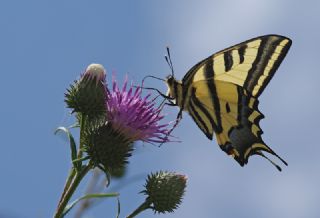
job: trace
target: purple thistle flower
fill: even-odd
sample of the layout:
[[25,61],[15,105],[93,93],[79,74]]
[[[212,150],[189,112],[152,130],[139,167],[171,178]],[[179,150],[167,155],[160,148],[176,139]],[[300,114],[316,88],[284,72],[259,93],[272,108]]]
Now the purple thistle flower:
[[[134,88],[132,84],[127,90],[128,83],[126,78],[123,86],[120,90],[114,78],[112,82],[112,89],[106,88],[106,83],[99,83],[104,85],[103,116],[98,115],[97,119],[89,117],[86,121],[86,128],[84,132],[84,138],[85,150],[94,165],[102,169],[107,172],[112,173],[122,169],[128,163],[128,159],[131,155],[133,150],[133,142],[140,140],[144,142],[153,143],[164,143],[169,141],[168,137],[169,131],[168,129],[169,123],[160,125],[159,121],[165,117],[160,115],[161,109],[156,107],[154,100],[150,99],[151,93],[142,98],[142,87]],[[102,75],[100,69],[97,75]]]
[[142,92],[142,88],[138,87],[134,88],[132,83],[127,91],[127,77],[121,90],[113,77],[112,86],[113,84],[112,90],[107,90],[106,111],[107,120],[111,123],[113,129],[129,139],[131,142],[139,140],[150,143],[164,143],[169,141],[168,136],[168,130],[167,128],[169,124],[164,124],[160,125],[159,122],[165,116],[160,115],[161,109],[153,107],[155,106],[154,101],[150,99],[151,93],[144,97],[141,96]]

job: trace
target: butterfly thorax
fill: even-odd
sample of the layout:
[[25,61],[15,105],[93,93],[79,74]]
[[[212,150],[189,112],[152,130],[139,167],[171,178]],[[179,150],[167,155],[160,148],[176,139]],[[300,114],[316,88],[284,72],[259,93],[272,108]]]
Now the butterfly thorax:
[[181,108],[185,108],[184,106],[186,102],[185,102],[183,85],[181,81],[176,80],[173,76],[169,76],[166,81],[168,87],[167,96],[173,99],[172,101],[178,106]]

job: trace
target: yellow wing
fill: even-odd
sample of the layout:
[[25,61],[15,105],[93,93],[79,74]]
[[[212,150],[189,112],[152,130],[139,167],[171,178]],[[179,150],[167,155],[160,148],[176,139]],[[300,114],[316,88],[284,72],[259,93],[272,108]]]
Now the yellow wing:
[[259,125],[259,121],[265,116],[258,110],[258,97],[262,92],[272,77],[282,61],[291,45],[291,40],[282,36],[272,35],[268,35],[252,39],[229,48],[215,54],[200,62],[196,65],[187,73],[182,82],[185,87],[188,87],[188,100],[185,107],[199,127],[210,140],[215,132],[217,141],[221,149],[230,155],[242,166],[248,162],[248,157],[255,154],[266,158],[270,161],[280,170],[281,169],[265,156],[262,152],[263,150],[276,156],[285,164],[287,163],[282,159],[270,148],[264,143],[261,137],[262,131]]
[[286,164],[286,162],[281,158],[269,147],[265,144],[261,137],[262,131],[259,125],[260,120],[265,116],[258,110],[258,100],[250,95],[241,87],[231,83],[219,81],[215,81],[216,95],[218,98],[218,102],[215,102],[213,93],[209,91],[208,85],[208,81],[200,81],[193,84],[189,102],[188,112],[201,129],[207,136],[211,140],[215,131],[216,135],[217,141],[221,149],[228,154],[233,156],[236,161],[242,166],[247,163],[250,156],[256,154],[265,157],[261,151],[265,151],[276,156]]
[[[205,80],[211,79],[228,82],[241,86],[246,90],[254,97],[258,97],[262,92],[271,79],[287,53],[291,45],[291,40],[285,37],[276,35],[266,35],[249,40],[221,51],[211,56],[200,62],[190,69],[183,79],[183,84],[189,85],[195,82]],[[211,71],[206,70],[209,64],[212,69]]]

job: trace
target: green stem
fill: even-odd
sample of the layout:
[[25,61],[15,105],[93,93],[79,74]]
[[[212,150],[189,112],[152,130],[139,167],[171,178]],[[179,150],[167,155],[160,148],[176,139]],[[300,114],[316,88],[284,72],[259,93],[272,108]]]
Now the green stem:
[[83,145],[84,132],[86,119],[86,116],[82,114],[81,113],[80,124],[80,139],[79,146],[78,155],[78,159],[82,158],[83,152],[84,143]]
[[126,217],[127,218],[133,218],[141,212],[145,210],[150,208],[150,203],[147,199],[144,203],[139,206],[136,210]]
[[64,190],[63,191],[60,199],[58,205],[60,205],[70,185],[73,180],[76,173],[76,171],[74,167],[72,167],[72,169],[70,171],[64,187]]
[[[81,171],[75,173],[72,180],[70,182],[68,177],[66,185],[64,189],[65,190],[62,195],[58,205],[57,209],[55,213],[54,218],[62,218],[64,210],[73,194],[80,183],[81,181],[84,177],[89,171],[92,167],[91,164],[86,165],[88,166],[83,167]],[[72,174],[71,172],[70,176]]]

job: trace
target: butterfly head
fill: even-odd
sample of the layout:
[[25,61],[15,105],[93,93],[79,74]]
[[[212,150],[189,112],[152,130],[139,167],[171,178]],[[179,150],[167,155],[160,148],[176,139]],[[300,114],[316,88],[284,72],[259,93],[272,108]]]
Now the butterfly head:
[[176,81],[174,77],[172,76],[174,75],[170,75],[166,77],[166,81],[165,79],[168,88],[167,92],[167,96],[171,98],[176,98],[175,92],[174,89]]
[[167,94],[168,97],[175,102],[175,104],[181,107],[182,107],[183,101],[183,87],[182,82],[177,80],[171,75],[166,78],[166,83],[168,87]]

